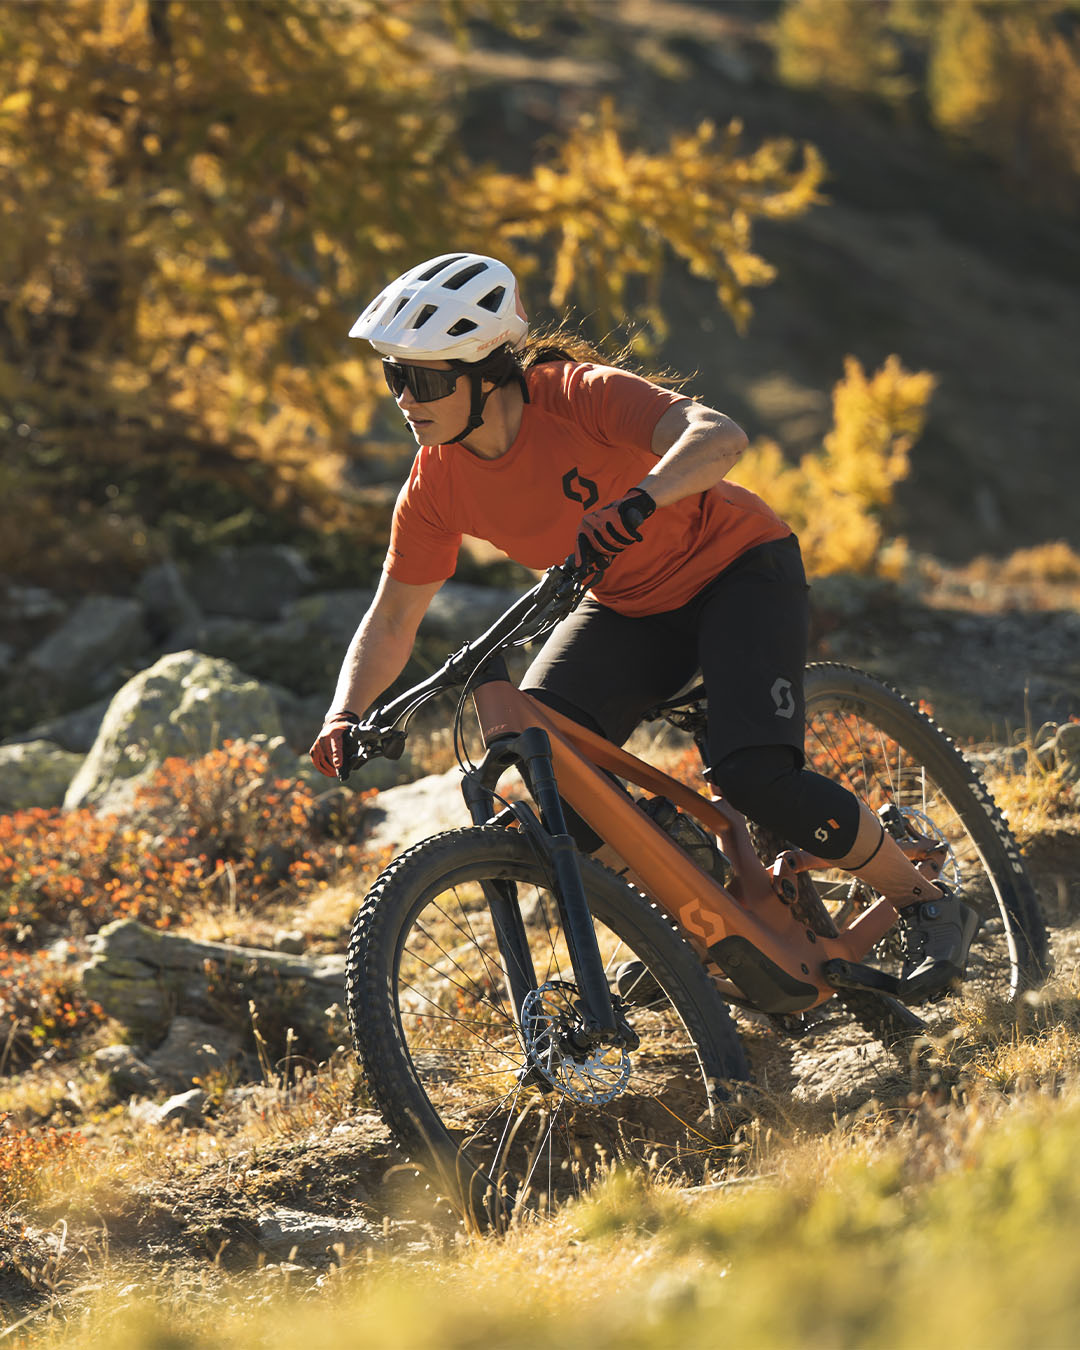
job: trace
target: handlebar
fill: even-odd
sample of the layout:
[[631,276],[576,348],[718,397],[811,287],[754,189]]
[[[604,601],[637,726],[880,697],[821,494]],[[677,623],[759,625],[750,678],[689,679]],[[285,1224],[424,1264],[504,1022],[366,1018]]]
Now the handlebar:
[[372,758],[400,759],[405,747],[407,732],[401,724],[426,701],[444,692],[465,688],[485,660],[514,643],[525,643],[554,626],[573,610],[612,560],[596,557],[575,569],[572,556],[549,569],[537,584],[513,603],[484,633],[452,654],[438,671],[394,699],[370,711],[366,719],[347,729],[343,742],[345,761],[338,776],[344,781],[350,773]]

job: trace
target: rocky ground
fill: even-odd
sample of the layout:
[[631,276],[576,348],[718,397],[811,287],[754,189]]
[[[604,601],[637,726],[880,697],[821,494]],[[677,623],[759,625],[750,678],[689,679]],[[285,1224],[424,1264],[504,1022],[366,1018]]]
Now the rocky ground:
[[[302,1065],[286,1072],[251,1061],[238,1074],[204,1077],[213,1090],[179,1091],[185,1070],[140,1080],[137,1073],[167,1064],[161,1050],[128,1048],[70,1063],[45,1062],[18,1078],[0,1079],[0,1109],[13,1127],[76,1128],[90,1141],[92,1161],[77,1165],[75,1197],[57,1191],[25,1209],[0,1216],[0,1303],[9,1321],[117,1279],[143,1285],[166,1278],[179,1288],[243,1287],[255,1299],[282,1281],[316,1285],[339,1266],[374,1250],[414,1257],[451,1239],[455,1226],[425,1183],[396,1151],[347,1052],[333,1053],[317,1072]],[[1031,724],[1066,722],[1080,714],[1079,613],[1073,590],[1028,584],[1019,588],[959,571],[939,571],[917,599],[914,587],[836,578],[815,586],[816,656],[865,666],[933,705],[937,719],[963,735],[1007,746]],[[765,1119],[781,1130],[792,1112],[822,1131],[870,1104],[901,1111],[920,1069],[899,1063],[836,1007],[808,1024],[783,1029],[740,1014],[740,1027],[754,1064],[758,1105]],[[1027,840],[1026,852],[1050,929],[1060,982],[1074,991],[1080,970],[1080,819],[1075,812],[1049,820]],[[457,806],[445,783],[424,780],[397,790],[397,811],[369,814],[372,847],[398,848],[435,827],[432,804]],[[483,606],[464,603],[456,621],[467,629],[488,618]],[[185,1043],[208,1051],[214,1027],[197,1023]]]

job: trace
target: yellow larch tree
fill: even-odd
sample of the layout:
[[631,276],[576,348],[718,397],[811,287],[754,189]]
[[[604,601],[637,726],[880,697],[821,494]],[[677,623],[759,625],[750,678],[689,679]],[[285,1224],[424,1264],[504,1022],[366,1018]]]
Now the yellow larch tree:
[[923,430],[935,379],[929,372],[907,372],[896,356],[890,356],[879,370],[869,376],[854,356],[846,358],[844,376],[833,389],[833,427],[825,437],[821,450],[804,455],[796,465],[787,460],[779,446],[768,440],[753,443],[731,477],[764,497],[798,534],[809,574],[821,575],[842,571],[869,573],[882,569],[887,509],[893,500],[895,484],[908,475],[910,449]]

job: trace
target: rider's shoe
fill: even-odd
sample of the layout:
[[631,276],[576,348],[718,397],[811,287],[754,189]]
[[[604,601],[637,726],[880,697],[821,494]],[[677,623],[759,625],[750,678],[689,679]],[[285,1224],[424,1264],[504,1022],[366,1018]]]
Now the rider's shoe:
[[626,1007],[635,1008],[650,1008],[666,1000],[666,996],[663,990],[643,961],[631,960],[622,963],[616,970],[614,980],[615,990]]
[[955,983],[963,979],[970,945],[979,924],[978,913],[939,883],[941,896],[900,910],[900,924],[905,937],[907,955],[902,968],[901,979],[904,1002],[934,1001],[945,996]]

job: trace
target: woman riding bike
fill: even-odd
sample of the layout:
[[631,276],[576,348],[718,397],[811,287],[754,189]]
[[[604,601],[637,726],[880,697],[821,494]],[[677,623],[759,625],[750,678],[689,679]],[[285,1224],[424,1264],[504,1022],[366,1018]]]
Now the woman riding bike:
[[[350,330],[382,355],[385,378],[420,449],[395,506],[390,544],[377,594],[349,646],[327,716],[310,753],[318,770],[333,777],[344,764],[343,736],[405,668],[421,621],[438,588],[453,574],[463,533],[485,539],[528,568],[544,569],[568,557],[607,564],[588,596],[548,639],[521,683],[535,697],[621,746],[647,709],[675,695],[700,668],[708,697],[709,780],[737,809],[781,837],[861,879],[897,907],[905,934],[904,997],[909,1003],[942,996],[962,974],[978,919],[971,908],[918,871],[869,807],[836,782],[803,767],[803,678],[808,636],[808,591],[797,538],[760,497],[725,480],[748,444],[744,432],[723,413],[619,368],[575,358],[567,346],[530,339],[515,277],[505,264],[480,254],[456,253],[425,261],[397,278],[370,303]],[[584,849],[600,842],[579,819],[573,829]]]

